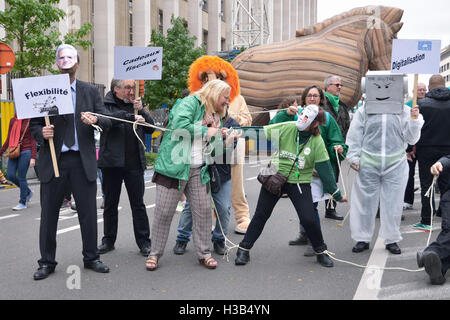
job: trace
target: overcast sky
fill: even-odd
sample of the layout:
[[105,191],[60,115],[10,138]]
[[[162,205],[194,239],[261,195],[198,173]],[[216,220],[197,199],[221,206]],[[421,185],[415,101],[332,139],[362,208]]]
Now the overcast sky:
[[[318,0],[318,23],[333,16],[347,11],[357,7],[363,7],[371,5],[379,5],[396,7],[405,10],[401,20],[404,24],[398,35],[398,39],[417,39],[438,40],[442,40],[442,49],[450,44],[450,0],[431,0],[427,1],[409,0],[340,0]],[[429,75],[419,75],[419,81],[428,84]],[[410,93],[412,88],[410,84]]]

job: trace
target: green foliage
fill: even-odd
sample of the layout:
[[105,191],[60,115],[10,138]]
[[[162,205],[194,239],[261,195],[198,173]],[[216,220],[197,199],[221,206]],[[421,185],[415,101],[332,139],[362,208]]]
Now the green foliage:
[[156,153],[146,152],[145,154],[146,158],[146,162],[147,166],[153,166],[155,162],[156,158],[158,154]]
[[[66,15],[64,11],[56,7],[60,0],[4,0],[10,6],[0,13],[0,26],[5,29],[6,35],[2,40],[10,45],[17,43],[18,49],[15,53],[16,57],[16,62],[12,72],[20,77],[29,77],[42,75],[43,71],[47,71],[55,73],[53,67],[55,63],[55,53],[57,46],[62,43],[61,34],[58,29],[58,22],[65,18]],[[80,46],[85,49],[92,44],[89,40],[83,40],[90,32],[92,28],[92,24],[85,24],[75,33],[68,34],[63,38],[64,42],[76,46]]]
[[176,100],[181,97],[182,91],[187,88],[187,82],[189,67],[195,60],[204,54],[203,48],[195,48],[195,43],[196,37],[190,37],[188,29],[185,26],[185,21],[179,17],[175,19],[172,15],[171,22],[173,27],[167,31],[166,38],[160,31],[152,30],[150,46],[163,48],[163,57],[162,80],[151,80],[145,82],[145,95],[143,99],[149,106],[150,109],[156,109],[164,105],[171,107],[175,104]]

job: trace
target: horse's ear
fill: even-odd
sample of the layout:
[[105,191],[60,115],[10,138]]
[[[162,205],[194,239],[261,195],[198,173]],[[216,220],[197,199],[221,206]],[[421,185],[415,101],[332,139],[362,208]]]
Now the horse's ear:
[[398,22],[393,24],[392,23],[391,27],[390,27],[393,34],[397,34],[399,32],[403,25],[403,22]]

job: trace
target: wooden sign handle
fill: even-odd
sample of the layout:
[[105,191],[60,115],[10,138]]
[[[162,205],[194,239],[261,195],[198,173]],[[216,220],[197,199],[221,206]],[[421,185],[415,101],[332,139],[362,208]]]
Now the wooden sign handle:
[[[139,80],[136,80],[135,98],[137,98],[135,99],[139,98],[139,90],[140,92],[139,84]],[[136,116],[138,114],[138,110],[135,109],[134,111]]]
[[[60,178],[58,166],[56,158],[56,154],[54,144],[53,138],[50,138],[49,141],[50,148],[53,165],[55,176],[56,178]],[[46,126],[50,126],[50,120],[48,116],[46,116],[45,119]]]
[[[418,95],[418,74],[415,74],[414,81],[414,85],[413,98],[412,107],[415,107],[417,105]],[[413,117],[413,119],[417,119],[417,117]]]

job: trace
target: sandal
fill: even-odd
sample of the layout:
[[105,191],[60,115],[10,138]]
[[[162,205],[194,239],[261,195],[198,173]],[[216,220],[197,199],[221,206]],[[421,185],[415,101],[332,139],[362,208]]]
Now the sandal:
[[153,271],[157,269],[158,267],[158,259],[155,257],[149,257],[146,261],[146,269],[149,271]]
[[199,263],[209,269],[215,269],[217,266],[217,262],[213,257],[209,257],[205,259],[199,259]]

